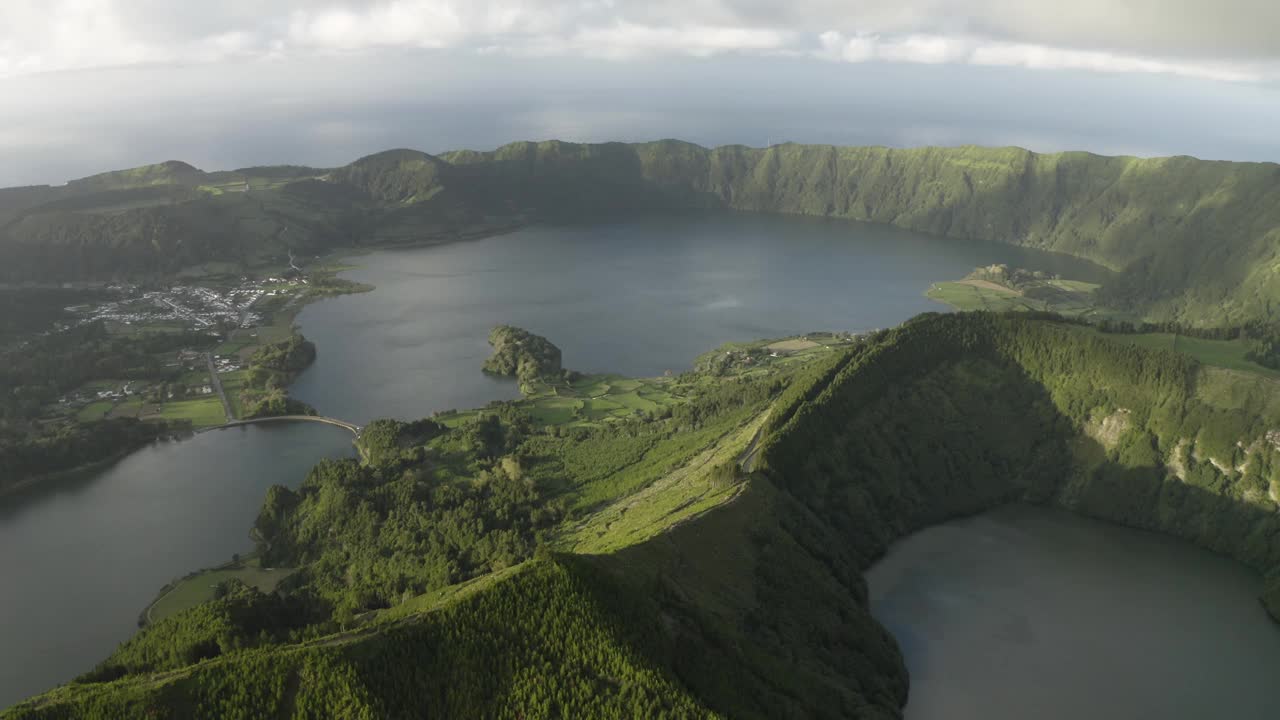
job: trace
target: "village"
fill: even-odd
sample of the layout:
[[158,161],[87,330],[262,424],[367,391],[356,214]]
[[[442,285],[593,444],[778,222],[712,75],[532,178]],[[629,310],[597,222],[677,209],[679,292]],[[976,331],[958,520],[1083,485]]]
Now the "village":
[[[124,284],[111,285],[105,289],[115,297],[102,303],[64,308],[76,319],[55,329],[66,330],[73,326],[99,322],[116,333],[196,331],[208,336],[212,347],[188,347],[164,354],[162,375],[150,380],[103,380],[91,382],[59,398],[50,411],[53,416],[72,416],[81,421],[120,417],[190,420],[196,428],[220,424],[236,414],[235,390],[247,365],[247,356],[259,343],[261,338],[277,334],[270,324],[275,312],[291,303],[308,284],[308,279],[292,273],[284,277],[241,278],[238,284],[224,288],[180,284],[159,290]],[[218,396],[218,383],[228,388],[226,402]]]
[[228,289],[177,285],[161,290],[142,291],[135,285],[110,285],[106,290],[119,295],[118,299],[95,305],[68,306],[67,311],[78,318],[77,324],[100,322],[117,323],[128,326],[145,325],[175,325],[216,331],[255,327],[262,322],[262,315],[253,308],[263,298],[289,294],[292,290],[309,283],[304,277],[270,277],[261,279],[241,278],[240,284]]

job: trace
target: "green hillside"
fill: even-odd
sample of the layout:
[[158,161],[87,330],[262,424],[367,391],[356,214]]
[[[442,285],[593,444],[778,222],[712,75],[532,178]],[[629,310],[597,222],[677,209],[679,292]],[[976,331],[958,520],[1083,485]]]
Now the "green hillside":
[[1216,325],[1275,313],[1280,285],[1280,166],[1261,163],[1208,162],[1185,157],[1144,159],[1075,153],[1039,154],[1017,148],[924,148],[907,150],[786,144],[765,149],[732,146],[708,149],[673,140],[642,144],[578,145],[554,142],[510,144],[491,153],[455,153],[444,156],[505,195],[521,187],[525,201],[548,210],[579,213],[584,208],[678,205],[837,217],[885,223],[947,237],[989,240],[1072,254],[1120,272],[1114,284],[1103,289],[1105,301],[1157,317]]
[[250,264],[292,248],[306,250],[371,243],[439,242],[510,227],[537,218],[656,208],[714,208],[834,217],[885,223],[947,237],[988,240],[1073,254],[1118,272],[1097,294],[1104,305],[1150,318],[1204,325],[1233,324],[1280,314],[1280,167],[1272,164],[1199,161],[1188,157],[1144,159],[1075,153],[1039,154],[1016,148],[924,148],[842,147],[787,144],[764,149],[731,146],[709,149],[682,142],[579,144],[550,141],[511,144],[490,152],[456,151],[437,157],[410,150],[387,151],[329,171],[284,166],[208,174],[176,162],[99,175],[58,187],[0,189],[0,279],[97,279],[168,271],[198,262],[221,260]]
[[167,161],[162,163],[100,174],[72,181],[66,187],[75,194],[86,194],[103,191],[129,189],[162,185],[195,185],[200,183],[205,173],[186,163],[179,161]]
[[935,522],[1017,500],[1051,505],[1189,539],[1269,573],[1268,608],[1280,610],[1280,413],[1273,380],[1257,374],[1239,382],[1184,355],[1116,341],[1058,319],[1031,313],[924,315],[894,330],[812,347],[764,341],[721,350],[723,361],[669,380],[667,404],[591,424],[544,424],[533,411],[548,395],[493,405],[460,422],[372,423],[364,461],[322,462],[298,490],[272,488],[254,530],[265,565],[297,568],[271,596],[234,583],[221,587],[220,598],[155,622],[80,680],[8,710],[4,718],[596,717],[899,717],[909,682],[893,637],[870,616],[862,573],[898,537]]
[[349,165],[331,172],[330,177],[333,181],[347,184],[360,189],[379,202],[394,205],[406,205],[424,202],[445,189],[452,168],[449,164],[422,152],[401,149],[387,151],[362,158]]

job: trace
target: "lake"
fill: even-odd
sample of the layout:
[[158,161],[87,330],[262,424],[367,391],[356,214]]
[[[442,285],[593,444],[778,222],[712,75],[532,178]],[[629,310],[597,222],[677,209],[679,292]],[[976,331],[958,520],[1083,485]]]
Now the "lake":
[[158,443],[138,451],[104,471],[85,477],[47,483],[0,499],[0,677],[0,709],[91,669],[137,629],[136,618],[164,584],[195,569],[216,565],[253,547],[248,534],[270,484],[298,485],[318,459],[353,456],[352,435],[344,429],[325,425],[302,423],[244,427],[203,433],[185,441]]
[[[721,343],[823,330],[861,331],[895,325],[920,312],[947,310],[922,295],[931,283],[961,277],[977,266],[998,262],[1061,273],[1065,277],[1098,281],[1103,271],[1083,261],[1001,245],[945,240],[897,229],[842,221],[736,214],[689,214],[536,227],[482,240],[426,248],[382,251],[355,257],[346,277],[377,286],[373,292],[329,299],[307,306],[297,318],[303,332],[318,345],[319,359],[295,382],[293,393],[327,415],[362,424],[376,417],[418,418],[439,410],[471,407],[518,396],[514,383],[482,374],[489,328],[507,322],[544,335],[563,349],[566,368],[650,376],[690,368],[695,357]],[[297,486],[316,460],[352,455],[350,434],[336,427],[301,424],[217,431],[145,449],[90,478],[49,484],[0,501],[0,638],[0,708],[87,671],[133,632],[138,614],[165,582],[243,551],[266,488],[275,483]],[[1246,605],[1256,608],[1255,591],[1244,583],[1196,607],[1206,622]],[[1243,572],[1233,563],[1173,544],[1223,572]],[[1254,614],[1239,621],[1253,633],[1275,632]]]
[[873,614],[896,635],[912,678],[906,720],[1068,720],[1201,719],[1270,720],[1280,717],[1280,690],[1273,679],[1280,664],[1280,628],[1270,621],[1257,599],[1263,585],[1258,575],[1242,565],[1174,539],[1084,518],[1059,510],[1013,504],[979,516],[934,526],[898,542],[867,574]]
[[361,266],[343,276],[378,287],[373,293],[328,299],[304,308],[297,322],[319,349],[318,360],[293,384],[293,394],[331,416],[362,424],[375,417],[419,418],[441,409],[476,407],[493,400],[519,397],[514,383],[485,376],[479,369],[489,353],[487,333],[495,324],[512,324],[545,336],[562,349],[565,368],[645,377],[690,368],[696,356],[723,343],[824,330],[865,331],[897,324],[921,312],[948,310],[923,295],[932,282],[962,278],[976,266],[999,262],[1057,272],[1068,278],[1101,279],[1102,269],[1079,259],[1002,245],[941,239],[890,227],[836,220],[748,214],[682,213],[653,218],[538,227],[487,239],[432,248],[378,252],[351,260]]

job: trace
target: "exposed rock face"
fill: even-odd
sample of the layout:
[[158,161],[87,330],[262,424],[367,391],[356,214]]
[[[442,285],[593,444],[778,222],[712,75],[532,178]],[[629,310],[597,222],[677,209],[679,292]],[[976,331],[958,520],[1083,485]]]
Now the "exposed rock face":
[[1108,450],[1114,449],[1117,445],[1121,436],[1131,427],[1130,410],[1121,408],[1106,416],[1091,418],[1089,422],[1085,424],[1084,429],[1085,434],[1097,441]]

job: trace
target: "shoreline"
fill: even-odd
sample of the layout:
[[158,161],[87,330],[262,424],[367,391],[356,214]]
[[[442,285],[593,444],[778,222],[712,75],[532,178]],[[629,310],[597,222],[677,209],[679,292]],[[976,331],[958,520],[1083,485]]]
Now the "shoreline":
[[[330,252],[322,258],[336,264],[345,264],[347,260],[385,250],[405,250],[434,247],[495,237],[519,230],[528,226],[523,223],[491,231],[467,233],[453,239],[384,244],[376,246],[341,248]],[[206,573],[243,566],[252,555],[236,560],[229,560],[220,564],[194,570],[167,583],[140,612],[137,623],[140,630],[155,622],[151,615],[155,607],[184,582]],[[377,286],[341,277],[341,274],[359,266],[350,266],[333,270],[332,277],[356,284],[349,292],[321,294],[290,303],[282,310],[291,329],[301,331],[296,319],[308,305],[323,300],[374,291]],[[250,426],[258,421],[269,422],[271,417],[244,421],[238,418],[230,423],[193,429],[186,439],[207,432]],[[141,448],[119,453],[114,457],[85,467],[86,472],[118,462]],[[357,432],[351,442],[361,462],[367,462],[366,451],[359,441]],[[304,373],[305,369],[291,378],[287,388],[291,388],[295,380]],[[8,490],[13,491],[27,485],[23,483]],[[40,478],[30,481],[33,486],[40,483]],[[6,492],[0,492],[0,497],[6,496]]]
[[[140,630],[156,622],[152,615],[153,610],[161,602],[180,587],[184,583],[209,573],[226,570],[244,569],[248,567],[247,563],[257,558],[256,551],[249,551],[238,559],[228,560],[222,563],[198,569],[170,581],[161,587],[154,598],[146,605],[140,613],[136,624]],[[281,568],[288,571],[293,569]]]
[[[145,443],[75,467],[26,478],[14,484],[0,487],[0,499],[5,499],[43,485],[73,478],[79,475],[100,471],[161,440],[181,442],[207,431],[227,428],[227,424],[211,426],[192,427],[190,431],[171,436],[158,436]],[[417,249],[477,240],[503,235],[527,227],[529,223],[519,223],[501,227],[463,233],[451,238],[335,248],[331,249],[321,256],[321,260],[336,264],[344,260],[384,250]],[[339,277],[345,272],[355,267],[345,267],[332,270],[332,276],[354,284],[347,292],[323,293],[300,297],[280,310],[291,329],[298,330],[297,317],[309,305],[323,300],[377,290],[375,286]],[[20,286],[15,289],[37,289],[39,286]],[[292,378],[288,387],[293,385]]]
[[158,436],[134,448],[119,451],[107,457],[64,470],[27,478],[12,485],[0,488],[0,500],[28,491],[46,484],[73,479],[77,476],[107,469],[111,466],[144,449],[160,442],[180,442],[195,436],[195,430],[174,435]]

